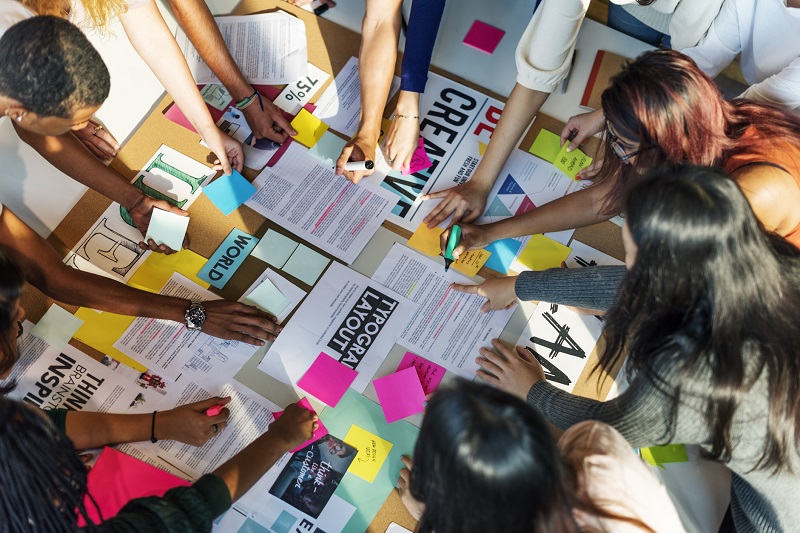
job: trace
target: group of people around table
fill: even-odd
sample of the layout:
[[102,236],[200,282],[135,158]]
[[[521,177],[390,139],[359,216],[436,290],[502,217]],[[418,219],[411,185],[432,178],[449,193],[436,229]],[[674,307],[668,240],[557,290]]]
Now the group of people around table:
[[[588,0],[542,0],[517,48],[518,79],[484,156],[468,183],[425,197],[438,202],[426,220],[430,226],[458,222],[464,230],[456,255],[499,239],[587,226],[624,212],[625,266],[530,272],[454,288],[486,297],[483,311],[504,308],[516,300],[543,300],[605,314],[605,339],[594,374],[604,377],[623,362],[630,386],[614,400],[603,402],[571,395],[549,384],[538,361],[528,352],[496,341],[476,355],[481,383],[458,382],[439,391],[428,402],[413,457],[405,458],[397,489],[422,532],[549,531],[682,531],[684,527],[667,491],[632,449],[669,443],[699,444],[709,458],[725,463],[732,471],[731,504],[724,528],[737,531],[790,531],[800,520],[796,497],[800,488],[800,138],[800,5],[797,0],[666,0],[611,3],[609,25],[673,48],[646,52],[623,67],[603,93],[601,110],[570,118],[560,137],[574,148],[596,133],[604,140],[595,164],[581,175],[593,185],[522,215],[491,224],[474,225],[503,164],[547,97],[566,75]],[[241,147],[214,126],[179,50],[152,0],[0,1],[0,111],[11,120],[20,137],[62,171],[125,206],[144,236],[153,208],[182,211],[145,195],[100,161],[114,157],[119,144],[91,117],[108,95],[111,79],[101,57],[71,20],[99,29],[118,16],[128,37],[215,154],[225,173],[244,164]],[[230,398],[214,398],[151,415],[123,415],[56,410],[42,412],[0,396],[3,423],[0,432],[0,529],[12,531],[71,531],[86,512],[87,472],[75,451],[114,443],[169,439],[200,446],[226,428],[227,409],[209,418],[204,411]],[[273,317],[251,306],[220,300],[200,304],[146,292],[64,265],[53,248],[8,209],[0,208],[0,377],[8,377],[18,357],[16,338],[22,333],[21,294],[26,281],[54,300],[116,313],[183,321],[212,335],[261,345],[281,332]],[[291,405],[268,431],[215,471],[160,498],[137,499],[93,529],[112,531],[203,531],[285,453],[315,434],[317,415]],[[366,0],[361,53],[362,113],[358,131],[337,161],[337,172],[357,183],[366,173],[344,171],[347,160],[373,159],[395,62],[402,17],[400,0]],[[419,98],[424,89],[444,0],[412,0],[398,100],[383,151],[395,170],[407,165],[419,138]],[[239,103],[255,93],[231,58],[204,1],[170,0],[170,5],[197,50]],[[245,115],[256,136],[282,142],[294,131],[267,99],[263,108],[247,105]],[[737,54],[749,88],[740,98],[725,100],[711,79]],[[167,253],[173,251],[143,240],[140,246]],[[548,423],[566,431],[557,441]]]

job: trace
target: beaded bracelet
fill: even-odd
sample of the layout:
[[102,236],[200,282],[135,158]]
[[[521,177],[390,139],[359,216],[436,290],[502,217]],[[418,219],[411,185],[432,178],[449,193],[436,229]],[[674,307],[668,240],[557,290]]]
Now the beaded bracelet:
[[419,116],[411,116],[407,115],[395,114],[395,118],[417,119],[419,119]]
[[157,443],[158,441],[155,436],[154,432],[155,422],[156,415],[158,411],[154,411],[152,414],[151,429],[151,434],[150,439],[151,443]]
[[234,104],[236,108],[240,110],[244,110],[257,100],[258,100],[263,110],[263,105],[261,102],[261,97],[260,92],[256,91],[254,93],[247,97],[239,101]]

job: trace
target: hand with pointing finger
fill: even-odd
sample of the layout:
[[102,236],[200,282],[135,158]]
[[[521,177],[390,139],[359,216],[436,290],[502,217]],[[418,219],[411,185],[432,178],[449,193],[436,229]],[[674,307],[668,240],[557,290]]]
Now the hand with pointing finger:
[[515,289],[516,276],[512,277],[503,277],[486,279],[482,284],[476,285],[470,285],[452,284],[450,287],[457,291],[470,294],[476,294],[488,299],[482,306],[480,310],[483,314],[489,311],[505,309],[509,309],[517,300]]

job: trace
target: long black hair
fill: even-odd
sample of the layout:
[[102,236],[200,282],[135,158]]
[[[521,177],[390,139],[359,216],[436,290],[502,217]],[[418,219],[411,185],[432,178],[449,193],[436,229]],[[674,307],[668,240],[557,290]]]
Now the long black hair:
[[[0,374],[5,374],[13,367],[18,357],[16,344],[17,340],[18,326],[16,322],[16,308],[15,304],[21,295],[24,285],[24,278],[21,271],[13,261],[0,250]],[[13,389],[14,383],[0,385],[0,394],[4,394]]]
[[519,399],[487,386],[461,381],[456,386],[438,391],[429,402],[416,445],[410,485],[411,494],[426,505],[417,529],[418,533],[483,533],[488,531],[567,532],[577,531],[564,485],[566,474],[552,434],[541,415]]
[[68,438],[57,431],[37,409],[16,401],[0,396],[0,476],[0,531],[23,532],[75,532],[77,524],[76,509],[86,520],[86,512],[83,501],[86,492],[87,472]]
[[631,380],[635,374],[653,381],[671,401],[670,439],[673,435],[682,391],[658,376],[666,363],[686,379],[698,372],[707,372],[710,380],[705,417],[713,435],[709,456],[726,462],[732,455],[731,425],[736,412],[757,380],[766,378],[768,385],[768,428],[763,451],[755,467],[777,470],[790,466],[786,456],[800,446],[800,256],[800,251],[782,238],[765,232],[738,186],[723,172],[706,166],[661,167],[631,189],[626,200],[626,220],[638,249],[634,265],[622,283],[615,305],[608,313],[605,331],[608,348],[601,354],[599,366],[610,369],[629,351],[627,371]]

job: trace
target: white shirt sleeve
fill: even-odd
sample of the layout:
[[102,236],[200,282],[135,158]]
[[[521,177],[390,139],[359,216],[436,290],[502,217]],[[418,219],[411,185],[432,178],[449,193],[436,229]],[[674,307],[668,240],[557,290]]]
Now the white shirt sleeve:
[[740,97],[776,105],[788,110],[800,110],[800,56],[779,72],[758,83],[751,85]]
[[681,50],[688,47],[697,45],[706,34],[721,11],[724,3],[730,4],[733,2],[720,0],[681,0],[676,6],[669,23],[669,33],[671,37],[671,47],[676,50]]
[[591,0],[545,0],[540,4],[520,40],[515,54],[517,70],[517,83],[529,89],[551,93],[564,78],[569,70],[579,30]]
[[735,2],[726,1],[703,39],[695,46],[680,51],[692,58],[698,65],[700,69],[712,78],[716,76],[729,65],[742,50],[742,45],[740,36],[739,23]]

